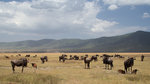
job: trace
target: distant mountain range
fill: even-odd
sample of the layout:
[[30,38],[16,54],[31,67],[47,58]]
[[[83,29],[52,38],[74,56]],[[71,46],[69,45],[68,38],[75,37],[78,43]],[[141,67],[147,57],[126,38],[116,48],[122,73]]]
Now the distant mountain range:
[[0,52],[150,52],[150,32],[141,31],[137,31],[135,32],[123,35],[108,37],[104,37],[92,39],[83,40],[79,39],[62,39],[60,40],[50,39],[36,40],[38,41],[32,40],[23,41],[13,42],[0,42]]

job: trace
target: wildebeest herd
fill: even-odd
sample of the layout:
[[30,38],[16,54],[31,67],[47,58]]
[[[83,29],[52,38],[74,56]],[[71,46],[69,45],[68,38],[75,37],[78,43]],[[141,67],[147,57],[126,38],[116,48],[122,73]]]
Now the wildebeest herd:
[[[115,56],[111,55],[104,54],[101,56],[97,54],[93,56],[89,56],[88,54],[83,55],[85,56],[70,55],[62,54],[62,55],[58,57],[58,61],[61,62],[61,61],[64,62],[67,60],[69,61],[70,60],[83,60],[85,67],[85,69],[90,69],[90,65],[92,61],[97,62],[95,61],[99,61],[98,58],[102,58],[102,62],[105,66],[105,69],[111,70],[113,67],[114,66],[112,58],[114,57],[115,58],[122,58],[124,59],[125,57],[118,54],[113,55]],[[124,71],[123,69],[119,69],[118,72],[122,74],[125,74],[130,72],[132,74],[136,74],[138,70],[139,69],[136,69],[132,70],[133,65],[134,67],[134,61],[137,59],[134,57],[128,57],[124,62]],[[15,60],[11,60],[11,64],[13,72],[15,72],[15,68],[16,66],[18,67],[22,67],[22,73],[23,71],[25,66],[26,68],[28,63],[29,63],[29,57],[30,59],[31,55],[26,55],[24,56],[26,57]],[[42,64],[43,64],[48,61],[48,56],[43,56],[41,57],[40,58]],[[37,64],[33,62],[30,63],[32,66],[32,67],[37,69]],[[143,63],[144,59],[144,55],[141,56],[141,60]],[[4,57],[8,59],[11,57],[5,55]],[[33,55],[35,56],[31,56],[35,58],[36,56],[37,58],[37,55]],[[20,54],[16,55],[19,56],[23,56]]]

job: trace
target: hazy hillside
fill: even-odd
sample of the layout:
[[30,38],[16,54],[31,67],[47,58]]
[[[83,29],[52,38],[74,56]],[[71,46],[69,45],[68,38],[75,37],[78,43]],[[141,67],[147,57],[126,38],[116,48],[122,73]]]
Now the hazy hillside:
[[77,39],[64,39],[58,40],[50,39],[36,40],[38,41],[31,40],[15,42],[2,42],[0,43],[0,47],[1,51],[5,50],[6,51],[13,50],[28,51],[32,51],[36,52],[40,51],[45,52],[150,52],[150,32],[138,31],[136,32],[135,32],[123,35],[110,37],[104,37],[92,39],[85,40]]

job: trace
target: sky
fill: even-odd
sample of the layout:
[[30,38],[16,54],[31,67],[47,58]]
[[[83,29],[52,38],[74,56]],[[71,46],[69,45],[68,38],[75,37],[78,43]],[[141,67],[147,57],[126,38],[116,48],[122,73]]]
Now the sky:
[[133,32],[140,30],[145,31],[150,31],[150,0],[0,0],[0,42],[10,42],[15,41],[30,40],[51,39],[71,39],[69,38],[78,39],[86,39],[97,38],[105,36],[111,36],[120,35]]

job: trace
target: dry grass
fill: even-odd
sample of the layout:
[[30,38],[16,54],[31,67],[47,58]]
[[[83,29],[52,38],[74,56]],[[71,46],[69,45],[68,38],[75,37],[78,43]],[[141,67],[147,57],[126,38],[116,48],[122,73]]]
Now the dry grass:
[[[27,54],[30,54],[31,56],[29,59],[30,62],[34,62],[37,63],[38,67],[37,71],[33,68],[32,68],[31,64],[28,64],[28,67],[24,69],[24,73],[21,73],[21,68],[16,67],[16,73],[12,73],[10,62],[11,59],[16,59],[20,58],[20,57],[16,57],[17,53],[1,53],[0,56],[0,84],[58,84],[56,83],[63,84],[150,84],[150,66],[149,68],[150,60],[150,53],[118,53],[126,57],[124,58],[126,59],[112,58],[114,61],[114,66],[113,70],[105,70],[102,62],[102,58],[99,58],[97,62],[94,62],[94,60],[91,64],[91,69],[84,69],[84,65],[83,61],[79,60],[68,60],[64,63],[58,61],[58,56],[59,56],[63,53],[22,53],[22,55],[21,57],[23,57]],[[136,75],[132,74],[126,74],[124,75],[117,72],[118,69],[124,69],[123,67],[123,63],[128,57],[136,57],[135,64],[133,68],[134,70],[135,68],[139,70]],[[68,55],[72,54],[73,55],[77,55],[81,56],[87,54],[91,56],[97,54],[101,55],[104,53],[67,53]],[[40,57],[42,56],[48,56],[48,62],[44,64],[41,64]],[[143,63],[140,60],[140,56],[143,54],[146,56]],[[7,59],[3,56],[6,55],[10,57],[10,59]],[[38,55],[38,57],[37,58],[33,58],[34,55]],[[108,53],[107,54],[113,55],[116,53]],[[13,55],[12,57],[10,56]]]

